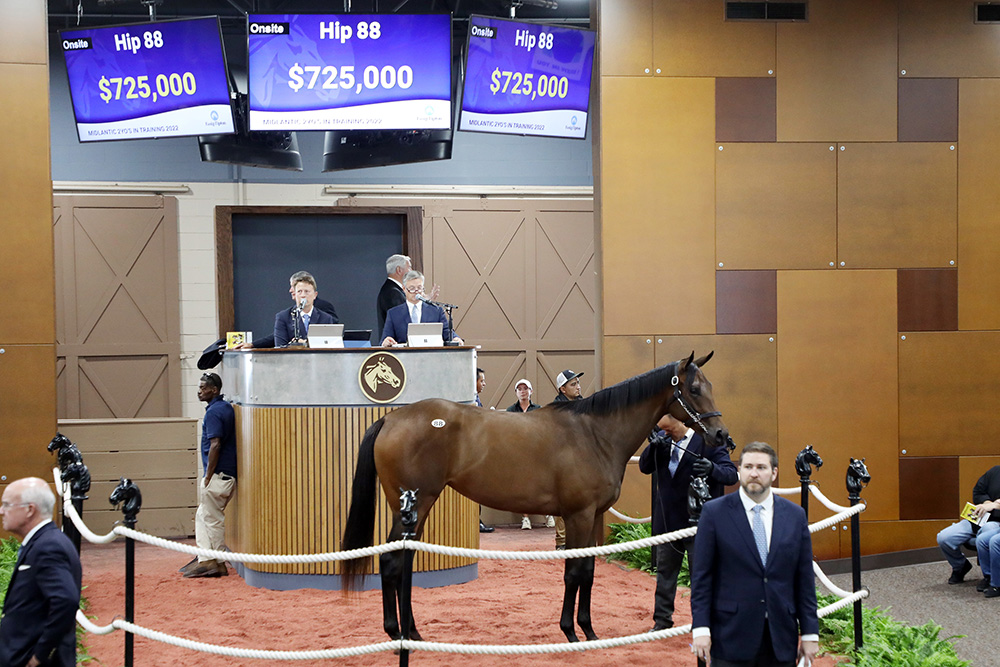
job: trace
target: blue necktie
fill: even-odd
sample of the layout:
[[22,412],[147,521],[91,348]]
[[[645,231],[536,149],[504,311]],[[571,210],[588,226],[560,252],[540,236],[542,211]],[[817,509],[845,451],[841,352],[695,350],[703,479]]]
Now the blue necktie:
[[415,323],[419,323],[419,317],[416,303],[411,306],[411,322]]
[[764,509],[762,505],[758,504],[752,508],[754,515],[752,522],[752,529],[756,545],[758,550],[762,565],[766,567],[768,551],[767,541],[765,529],[760,513]]
[[302,318],[306,334],[308,332],[308,328],[310,319],[310,314],[306,313],[302,313]]
[[668,466],[669,471],[672,477],[674,476],[679,465],[680,451],[678,444],[680,443],[673,443],[671,450],[671,454]]

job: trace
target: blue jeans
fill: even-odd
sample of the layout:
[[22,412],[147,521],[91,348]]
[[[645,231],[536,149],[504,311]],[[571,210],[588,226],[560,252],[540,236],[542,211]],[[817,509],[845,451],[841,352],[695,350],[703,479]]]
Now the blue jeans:
[[[989,578],[991,570],[991,558],[996,558],[995,562],[1000,566],[1000,522],[990,521],[977,529],[971,522],[963,519],[939,532],[937,536],[938,544],[952,568],[957,570],[964,566],[967,559],[961,551],[960,547],[975,536],[979,564],[984,576]],[[996,546],[995,550],[990,549],[995,541]]]

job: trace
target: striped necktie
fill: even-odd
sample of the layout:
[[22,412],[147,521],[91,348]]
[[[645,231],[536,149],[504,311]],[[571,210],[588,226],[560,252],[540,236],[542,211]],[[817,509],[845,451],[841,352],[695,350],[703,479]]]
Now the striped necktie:
[[752,508],[754,516],[752,520],[752,531],[762,564],[766,567],[768,552],[767,540],[765,529],[760,512],[764,509],[762,505],[758,504]]

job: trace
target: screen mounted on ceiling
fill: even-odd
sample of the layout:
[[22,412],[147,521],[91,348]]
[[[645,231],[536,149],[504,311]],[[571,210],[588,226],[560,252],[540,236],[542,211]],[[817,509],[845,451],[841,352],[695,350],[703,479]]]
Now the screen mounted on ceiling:
[[565,27],[559,27],[479,16],[472,16],[470,24],[459,130],[585,139],[586,133],[596,35],[594,31]]
[[451,125],[451,17],[446,14],[412,15],[274,15],[252,14],[248,16],[249,123],[251,130],[386,130],[449,129]]
[[201,18],[75,30],[60,31],[61,48],[64,54],[78,135],[81,142],[233,133],[234,127],[226,65],[217,16]]

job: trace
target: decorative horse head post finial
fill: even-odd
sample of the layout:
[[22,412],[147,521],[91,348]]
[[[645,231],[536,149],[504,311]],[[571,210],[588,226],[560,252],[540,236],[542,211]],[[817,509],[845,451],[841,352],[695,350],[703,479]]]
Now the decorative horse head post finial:
[[851,457],[846,476],[846,485],[852,505],[860,501],[860,494],[862,490],[871,480],[871,476],[865,464],[865,458],[858,460]]
[[695,476],[691,480],[688,492],[688,506],[689,520],[692,525],[697,525],[703,508],[704,504],[711,499],[710,490],[706,478]]
[[141,509],[142,500],[141,493],[138,486],[128,478],[121,477],[118,485],[109,496],[109,501],[112,506],[116,506],[122,503],[122,510],[126,527],[130,528],[134,528],[137,520],[137,515]]
[[[851,457],[846,476],[846,483],[851,507],[861,502],[860,494],[862,490],[872,479],[865,463],[865,458],[858,460]],[[861,590],[860,520],[858,514],[853,514],[851,518],[852,564],[852,583],[854,593]],[[854,602],[854,624],[855,650],[859,652],[863,645],[862,609],[860,599]]]
[[811,483],[812,466],[815,465],[816,469],[822,467],[823,463],[822,459],[814,449],[812,445],[808,445],[797,454],[795,461],[795,468],[800,477],[799,481],[801,486],[800,504],[808,518],[809,504],[809,486]]

